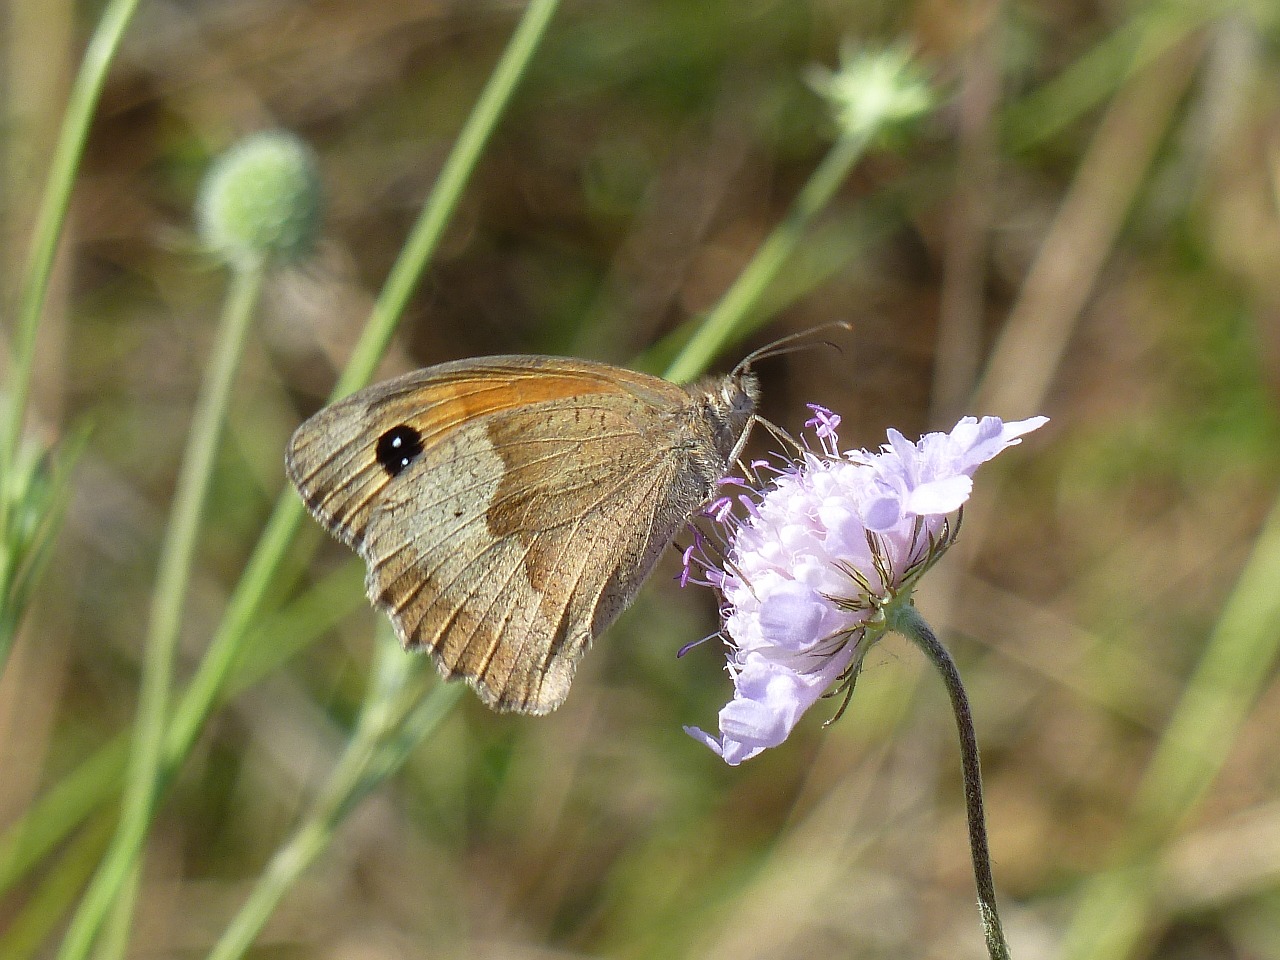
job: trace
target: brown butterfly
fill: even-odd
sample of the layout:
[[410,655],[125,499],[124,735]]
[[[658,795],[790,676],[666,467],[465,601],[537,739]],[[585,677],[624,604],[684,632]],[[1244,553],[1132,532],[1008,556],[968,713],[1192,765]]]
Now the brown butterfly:
[[356,550],[368,564],[367,591],[374,605],[387,613],[404,647],[429,652],[444,678],[464,678],[493,709],[543,715],[563,703],[581,655],[630,603],[677,532],[708,501],[738,455],[756,418],[757,382],[742,363],[732,374],[683,387],[655,377],[600,363],[538,356],[498,356],[439,364],[365,389],[320,411],[296,429],[287,452],[286,471],[315,517],[336,537]]

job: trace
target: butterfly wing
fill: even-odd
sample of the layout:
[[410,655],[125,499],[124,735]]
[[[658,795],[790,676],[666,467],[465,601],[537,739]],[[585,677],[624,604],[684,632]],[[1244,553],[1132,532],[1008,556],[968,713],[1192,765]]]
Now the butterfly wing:
[[[697,476],[674,429],[689,401],[688,393],[664,381],[602,365],[537,358],[494,358],[436,367],[375,387],[323,411],[297,431],[288,456],[289,474],[318,518],[365,557],[370,598],[389,615],[404,645],[429,650],[443,675],[465,678],[494,709],[541,714],[557,707],[567,694],[577,661],[590,643],[627,605],[676,531],[706,497],[714,480]],[[378,444],[396,428],[408,428],[413,456],[387,462]]]
[[394,475],[378,458],[378,441],[397,425],[408,425],[416,432],[422,455],[429,463],[441,460],[440,447],[459,427],[516,409],[591,395],[630,396],[640,409],[661,409],[688,399],[682,389],[658,378],[592,362],[533,356],[496,356],[433,366],[369,387],[319,411],[295,431],[286,454],[286,471],[314,516],[336,537],[357,550],[372,508]]

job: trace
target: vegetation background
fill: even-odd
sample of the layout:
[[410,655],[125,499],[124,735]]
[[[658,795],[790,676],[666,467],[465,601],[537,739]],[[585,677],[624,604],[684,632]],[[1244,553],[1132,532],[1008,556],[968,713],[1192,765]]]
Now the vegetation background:
[[[379,372],[493,352],[565,353],[626,363],[714,305],[785,213],[832,140],[826,106],[804,82],[811,64],[836,65],[841,45],[907,43],[934,76],[941,107],[910,138],[867,154],[813,227],[760,309],[771,321],[723,355],[726,366],[755,344],[834,320],[854,325],[837,350],[807,351],[762,363],[767,417],[797,432],[812,401],[840,412],[845,443],[875,447],[891,425],[912,436],[970,414],[1050,415],[1051,424],[982,472],[960,542],[920,591],[918,605],[953,650],[970,688],[983,754],[996,881],[1014,957],[1280,958],[1280,709],[1277,521],[1269,519],[1280,475],[1280,13],[1273,3],[746,0],[570,0],[559,9],[486,150]],[[209,160],[246,132],[285,127],[315,148],[327,200],[322,239],[309,261],[271,274],[238,380],[181,626],[178,678],[191,676],[283,485],[282,449],[293,428],[325,401],[457,133],[513,30],[521,4],[411,0],[148,2],[130,25],[96,113],[39,338],[30,433],[41,445],[88,427],[58,544],[0,683],[0,957],[49,956],[113,833],[162,533],[227,278],[194,237],[192,199]],[[409,755],[403,768],[342,816],[327,850],[290,886],[250,955],[329,958],[981,958],[953,725],[941,686],[909,644],[889,639],[873,654],[846,716],[826,729],[821,705],[785,745],[732,770],[680,730],[710,723],[730,689],[713,644],[676,661],[675,650],[713,629],[713,597],[658,576],[587,660],[566,706],[542,720],[493,715],[467,695]],[[214,712],[149,827],[128,956],[201,957],[221,934],[337,763],[361,707],[379,626],[363,597],[360,564],[307,521],[293,557],[314,560],[294,587],[280,586],[252,641],[281,660]],[[3,286],[12,305],[54,136],[97,6],[17,0],[5,9]]]

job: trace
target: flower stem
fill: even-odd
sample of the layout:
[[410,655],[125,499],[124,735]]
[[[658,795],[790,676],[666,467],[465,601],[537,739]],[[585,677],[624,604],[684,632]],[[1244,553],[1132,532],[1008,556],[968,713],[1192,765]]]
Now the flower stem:
[[910,601],[893,607],[889,614],[891,628],[907,637],[923,652],[939,671],[951,701],[960,741],[968,829],[981,919],[991,960],[1009,960],[1010,955],[997,910],[985,819],[978,745],[969,702],[955,662]]
[[[6,482],[18,455],[33,371],[36,335],[47,297],[48,286],[67,213],[76,172],[87,141],[89,128],[108,70],[126,28],[138,4],[138,0],[113,0],[106,8],[86,48],[84,58],[69,95],[67,108],[49,166],[49,177],[34,223],[31,251],[18,302],[12,372],[9,387],[8,424],[0,436],[0,481]],[[7,529],[8,498],[0,496],[0,530]]]

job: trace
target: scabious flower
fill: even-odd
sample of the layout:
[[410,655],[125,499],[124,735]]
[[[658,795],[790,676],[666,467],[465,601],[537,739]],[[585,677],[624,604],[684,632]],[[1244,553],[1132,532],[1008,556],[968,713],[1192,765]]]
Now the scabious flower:
[[839,70],[832,71],[822,67],[812,67],[807,76],[810,87],[827,100],[841,136],[861,139],[899,132],[926,116],[934,107],[937,100],[926,73],[904,45],[882,49],[866,49],[847,43],[841,49]]
[[255,265],[267,257],[284,264],[302,258],[311,251],[319,225],[322,203],[322,194],[316,159],[309,145],[287,131],[264,131],[249,136],[230,147],[212,163],[202,182],[196,204],[197,224],[206,246],[234,266]]
[[818,444],[778,470],[762,490],[737,480],[749,492],[714,502],[708,509],[726,543],[720,555],[701,537],[685,555],[686,579],[712,586],[722,595],[722,634],[728,646],[728,671],[734,683],[734,697],[719,713],[719,737],[692,726],[684,729],[734,766],[785,740],[804,712],[828,691],[850,691],[865,653],[893,624],[895,607],[910,603],[915,583],[955,539],[959,509],[969,497],[976,468],[1048,421],[1043,416],[1006,424],[996,417],[964,418],[948,433],[930,433],[914,444],[893,429],[879,452],[838,451],[838,415],[813,405],[814,418],[808,422]]

